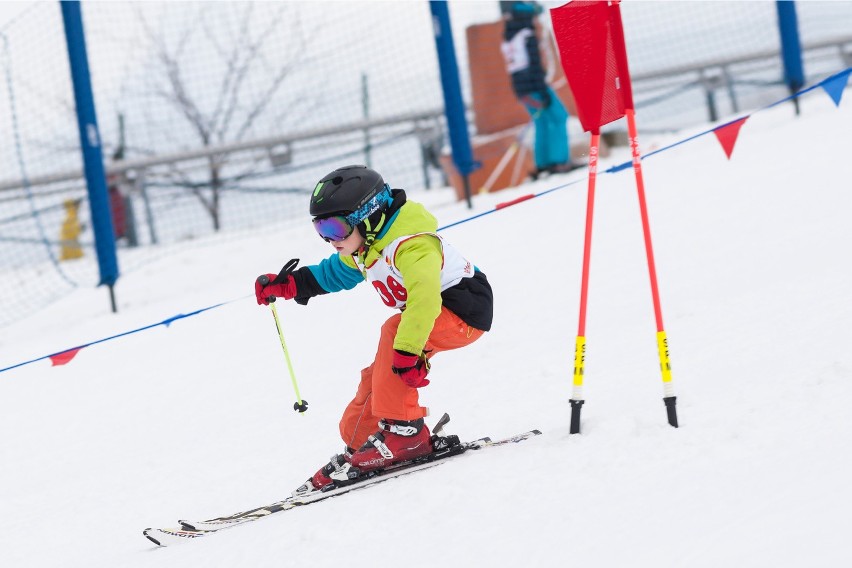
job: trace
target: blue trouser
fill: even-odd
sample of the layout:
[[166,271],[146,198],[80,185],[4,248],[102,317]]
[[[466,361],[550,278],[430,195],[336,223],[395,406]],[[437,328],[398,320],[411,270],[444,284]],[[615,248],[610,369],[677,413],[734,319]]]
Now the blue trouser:
[[[536,167],[542,169],[551,166],[565,163],[569,161],[569,139],[567,129],[568,112],[552,89],[548,88],[550,104],[547,108],[537,108],[524,102],[527,110],[533,118],[535,129],[535,135],[534,152]],[[538,93],[527,95],[540,103],[543,99],[542,94]]]

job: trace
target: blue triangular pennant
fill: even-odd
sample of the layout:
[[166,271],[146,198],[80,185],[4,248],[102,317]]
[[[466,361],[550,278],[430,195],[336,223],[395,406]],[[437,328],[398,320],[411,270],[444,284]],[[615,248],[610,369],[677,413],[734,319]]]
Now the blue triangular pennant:
[[832,99],[837,107],[839,106],[842,96],[847,84],[852,69],[849,69],[844,72],[829,78],[822,82],[821,86]]

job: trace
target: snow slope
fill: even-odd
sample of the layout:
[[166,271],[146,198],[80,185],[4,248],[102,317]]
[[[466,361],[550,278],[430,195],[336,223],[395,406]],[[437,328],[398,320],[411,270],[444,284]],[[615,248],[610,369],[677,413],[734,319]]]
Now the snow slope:
[[[0,368],[223,302],[223,307],[84,349],[66,366],[52,368],[45,360],[0,374],[0,566],[11,567],[367,566],[591,566],[678,567],[848,566],[852,467],[852,269],[849,265],[852,114],[849,93],[839,108],[818,91],[805,98],[799,119],[788,105],[756,114],[745,124],[730,162],[711,134],[651,157],[644,165],[664,317],[669,339],[681,428],[667,426],[656,350],[654,320],[632,170],[599,176],[592,257],[583,434],[568,435],[571,372],[576,331],[586,196],[582,172],[475,199],[475,214],[502,201],[577,180],[572,186],[445,230],[443,234],[488,274],[496,295],[494,330],[468,349],[435,357],[431,385],[420,394],[436,418],[446,410],[453,418],[449,428],[463,437],[502,436],[537,427],[544,435],[520,445],[492,450],[178,547],[157,549],[141,536],[142,528],[235,512],[282,498],[340,449],[336,423],[374,349],[380,323],[390,315],[368,287],[279,308],[302,394],[311,404],[304,416],[291,411],[294,396],[270,313],[250,296],[255,275],[275,270],[293,256],[313,263],[330,252],[309,225],[285,231],[266,228],[250,239],[192,249],[123,277],[117,286],[120,314],[108,314],[105,290],[79,290],[52,309],[0,331]],[[410,196],[428,203],[443,225],[472,215],[447,189]],[[639,138],[646,151],[688,136]],[[623,151],[607,163],[626,161]]]

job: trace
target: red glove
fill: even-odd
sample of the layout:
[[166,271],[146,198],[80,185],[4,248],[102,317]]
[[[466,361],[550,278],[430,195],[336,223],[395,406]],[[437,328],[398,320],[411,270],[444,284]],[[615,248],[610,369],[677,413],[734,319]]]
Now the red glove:
[[267,274],[258,277],[255,283],[255,292],[258,305],[267,305],[271,302],[274,302],[276,298],[282,298],[286,300],[293,299],[297,293],[297,289],[295,281],[292,277],[287,276],[284,282],[275,284],[274,282],[278,275],[274,274]]
[[405,352],[394,350],[392,362],[392,371],[399,376],[402,381],[410,387],[415,388],[420,388],[428,385],[430,382],[426,377],[430,369],[430,364],[424,353],[418,356]]

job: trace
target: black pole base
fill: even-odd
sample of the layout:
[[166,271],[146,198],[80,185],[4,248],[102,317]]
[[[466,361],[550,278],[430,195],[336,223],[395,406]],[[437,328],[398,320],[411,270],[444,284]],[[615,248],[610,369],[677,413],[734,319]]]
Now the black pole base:
[[792,102],[794,106],[795,112],[795,116],[800,116],[801,111],[800,106],[799,97],[795,96],[798,92],[804,85],[799,84],[795,81],[788,84],[789,93],[792,97]]
[[112,313],[117,313],[117,306],[114,289],[113,283],[108,285],[110,299],[111,309]]
[[580,422],[581,410],[584,400],[580,400],[570,399],[569,401],[571,405],[571,413],[570,434],[576,434],[580,433]]
[[678,423],[676,407],[676,396],[672,396],[670,397],[664,397],[663,401],[664,401],[666,407],[668,422],[672,427],[678,428]]

